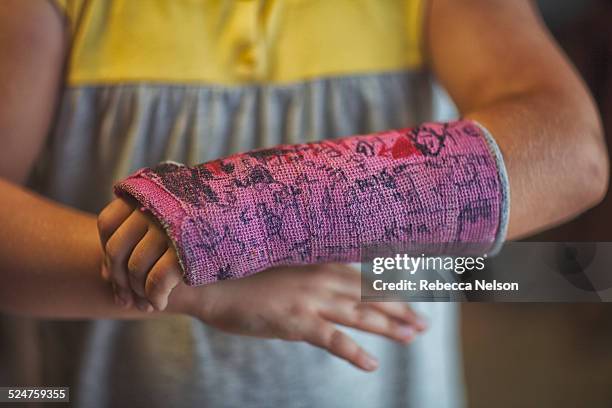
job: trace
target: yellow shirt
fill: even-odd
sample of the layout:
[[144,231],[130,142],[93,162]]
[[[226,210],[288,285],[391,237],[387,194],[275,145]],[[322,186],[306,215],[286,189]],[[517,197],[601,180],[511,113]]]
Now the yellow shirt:
[[[140,168],[168,159],[193,165],[242,151],[404,127],[436,119],[429,72],[419,69],[423,0],[50,0],[60,6],[73,40],[67,75],[68,82],[56,111],[56,119],[30,183],[39,194],[94,214],[113,198],[113,183]],[[456,305],[430,302],[418,306],[437,325],[426,340],[402,351],[388,341],[364,338],[370,350],[386,364],[382,373],[367,376],[307,345],[229,336],[189,318],[147,319],[134,323],[104,321],[81,324],[46,324],[41,346],[52,351],[67,338],[82,346],[66,360],[64,353],[50,353],[44,361],[56,370],[44,370],[46,383],[64,383],[67,377],[80,379],[74,385],[75,405],[96,408],[127,406],[157,408],[265,406],[440,406],[451,407],[464,406],[458,353]]]
[[70,85],[135,82],[140,81],[243,85],[251,83],[268,83],[281,84],[322,77],[386,72],[418,68],[422,63],[422,25],[425,0],[52,0],[63,13],[70,28],[72,43],[67,80]]

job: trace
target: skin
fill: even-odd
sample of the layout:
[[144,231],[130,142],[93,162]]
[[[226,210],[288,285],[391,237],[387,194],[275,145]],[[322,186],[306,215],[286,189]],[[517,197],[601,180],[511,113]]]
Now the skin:
[[[145,318],[158,315],[120,307],[113,298],[112,286],[99,277],[104,252],[100,246],[96,216],[54,202],[22,187],[44,143],[51,126],[55,104],[62,86],[62,72],[68,46],[64,29],[54,9],[44,0],[3,0],[0,16],[0,90],[3,96],[0,100],[0,196],[2,200],[0,207],[0,258],[2,282],[0,286],[0,312],[46,318]],[[322,265],[315,267],[269,270],[251,279],[196,288],[180,285],[171,295],[164,313],[188,314],[212,326],[232,333],[258,337],[303,341],[324,349],[361,369],[370,371],[377,368],[378,361],[336,326],[341,325],[380,335],[403,344],[409,343],[426,326],[406,304],[361,304],[358,272],[343,265]],[[173,251],[157,261],[155,269],[168,276],[177,266]]]
[[[53,109],[62,85],[61,74],[67,48],[64,30],[53,8],[44,0],[4,0],[0,13],[0,80],[0,137],[3,148],[0,152],[0,240],[0,260],[3,282],[0,286],[0,311],[43,317],[132,318],[155,315],[116,305],[108,283],[99,278],[101,260],[106,259],[103,275],[112,281],[125,307],[135,303],[133,290],[167,313],[187,313],[221,329],[235,333],[310,342],[368,371],[377,365],[365,351],[336,327],[338,323],[409,342],[415,331],[424,328],[412,311],[402,304],[362,305],[355,298],[341,293],[351,271],[337,265],[271,270],[245,279],[194,288],[176,284],[178,271],[174,254],[162,245],[162,233],[151,220],[129,219],[134,210],[130,203],[113,202],[96,220],[96,216],[57,204],[19,186],[25,181],[52,125]],[[608,166],[598,114],[584,86],[544,29],[527,0],[433,0],[427,18],[427,52],[429,64],[466,117],[478,120],[494,134],[507,162],[512,194],[509,238],[517,238],[567,220],[599,202],[607,189]],[[144,298],[136,303],[147,309]],[[138,272],[130,278],[128,267]],[[316,273],[326,278],[315,279]]]
[[[329,264],[297,268],[280,268],[266,271],[248,278],[194,288],[182,284],[172,292],[165,313],[181,313],[195,317],[212,326],[231,333],[266,338],[278,338],[293,341],[303,341],[324,349],[361,369],[369,371],[377,369],[377,360],[337,327],[341,325],[380,335],[403,344],[411,342],[426,326],[408,305],[400,303],[361,303],[360,274],[346,265]],[[147,314],[115,304],[110,285],[99,277],[99,266],[103,259],[94,216],[55,203],[4,181],[0,181],[0,189],[9,193],[9,206],[0,206],[1,234],[4,243],[2,247],[3,283],[0,287],[0,312],[46,318],[144,318],[156,316],[160,313]],[[172,272],[177,267],[175,258],[171,257],[166,264],[159,261],[157,268]],[[20,208],[19,215],[10,208]],[[13,231],[9,237],[4,231]]]
[[[436,0],[431,2],[427,27],[427,53],[430,66],[459,108],[463,117],[477,120],[491,131],[502,150],[509,175],[511,196],[508,238],[515,239],[560,223],[592,206],[604,198],[608,182],[608,161],[598,114],[585,86],[545,29],[530,2],[498,0]],[[169,293],[182,281],[180,267],[165,276],[159,275],[154,262],[164,254],[157,244],[165,239],[163,230],[153,227],[155,221],[134,210],[135,204],[117,199],[101,212],[99,217],[102,245],[106,247],[106,261],[102,269],[103,275],[117,284],[120,297],[125,305],[135,304],[143,310],[164,310]],[[142,241],[140,231],[146,229],[145,223],[152,229]]]

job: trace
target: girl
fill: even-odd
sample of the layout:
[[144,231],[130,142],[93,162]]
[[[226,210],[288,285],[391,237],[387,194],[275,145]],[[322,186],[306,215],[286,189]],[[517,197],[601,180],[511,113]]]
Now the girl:
[[[437,75],[465,117],[480,122],[492,132],[506,160],[512,198],[507,237],[514,238],[562,221],[597,203],[605,192],[608,172],[598,115],[584,86],[548,36],[527,0],[508,2],[504,0],[303,1],[115,0],[5,0],[0,11],[0,82],[4,91],[0,113],[2,190],[0,259],[4,281],[0,289],[0,302],[4,311],[44,317],[143,317],[143,313],[114,306],[110,288],[98,277],[103,253],[97,240],[96,215],[111,199],[111,184],[136,170],[168,159],[194,164],[254,148],[398,128],[434,119],[431,72]],[[266,271],[252,277],[195,288],[178,285],[171,293],[167,311],[196,316],[208,324],[184,316],[130,321],[97,320],[85,323],[37,323],[45,358],[41,384],[71,384],[75,406],[419,406],[449,407],[462,405],[456,309],[452,304],[417,305],[432,323],[429,332],[407,349],[381,338],[350,332],[377,360],[335,329],[333,322],[354,322],[351,326],[403,342],[411,340],[418,325],[415,315],[403,306],[359,305],[354,277],[344,266],[326,265]],[[216,329],[267,337],[305,340],[340,355],[365,370],[379,368],[374,375],[360,372],[310,345],[233,336]],[[350,288],[350,308],[342,300],[341,288]],[[170,250],[165,268],[179,268]],[[251,324],[263,316],[264,326]]]

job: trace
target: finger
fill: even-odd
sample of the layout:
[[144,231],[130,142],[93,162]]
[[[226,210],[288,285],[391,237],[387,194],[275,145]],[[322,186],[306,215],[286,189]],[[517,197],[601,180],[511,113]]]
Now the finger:
[[124,199],[118,198],[115,199],[102,210],[98,216],[97,221],[98,230],[102,248],[105,248],[108,240],[122,223],[127,219],[135,208],[135,205]]
[[424,319],[415,312],[410,305],[400,302],[368,302],[367,305],[399,320],[413,326],[419,332],[423,331],[427,329],[427,325]]
[[106,263],[104,259],[103,260],[101,264],[101,274],[102,278],[106,281],[110,281],[110,275],[106,266]]
[[127,263],[129,284],[132,290],[140,297],[145,297],[145,284],[147,275],[155,264],[164,254],[168,247],[165,233],[161,230],[155,227],[150,227],[142,239],[137,244],[132,251]]
[[[332,286],[333,290],[356,301],[360,301],[362,296],[361,285],[362,285],[361,274],[353,267],[347,264],[329,264],[331,269],[343,280],[336,280]],[[378,310],[412,326],[418,331],[421,332],[427,329],[427,325],[424,319],[417,314],[409,305],[401,302],[367,302],[370,306]]]
[[178,262],[174,248],[168,248],[164,254],[156,263],[147,277],[145,287],[145,293],[147,298],[154,308],[160,311],[164,310],[167,305],[169,296],[171,292],[182,280],[182,271]]
[[378,368],[378,361],[369,354],[350,337],[341,331],[333,324],[322,319],[315,319],[305,329],[304,340],[311,344],[324,349],[336,356],[349,362],[357,367],[366,371],[372,371]]
[[333,322],[339,324],[386,337],[390,339],[404,343],[408,343],[414,339],[417,330],[409,324],[402,324],[396,319],[384,313],[365,304],[361,304],[345,298],[337,297],[328,301],[320,312],[321,317]]
[[140,311],[144,312],[149,313],[153,312],[154,308],[147,299],[142,298],[140,297],[136,297],[134,302],[136,306]]
[[116,284],[118,288],[118,295],[124,302],[124,306],[132,304],[132,292],[129,285],[127,269],[127,260],[133,249],[147,231],[148,223],[147,217],[138,211],[133,211],[132,213],[110,238],[107,242],[105,249],[105,260],[107,272],[110,280]]
[[127,261],[134,248],[147,232],[149,223],[147,217],[138,211],[133,211],[109,239],[106,244],[105,249],[106,266],[111,279],[120,286],[125,288],[129,288],[129,284],[127,276]]

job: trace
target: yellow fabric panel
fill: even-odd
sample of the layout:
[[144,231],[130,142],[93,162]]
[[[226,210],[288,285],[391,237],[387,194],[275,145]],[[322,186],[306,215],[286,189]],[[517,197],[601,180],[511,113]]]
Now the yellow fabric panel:
[[259,82],[270,83],[288,83],[317,77],[385,72],[419,67],[422,62],[421,50],[424,0],[54,0],[66,13],[70,20],[73,40],[68,76],[69,84],[87,84],[144,81],[175,82],[198,82],[235,85]]

